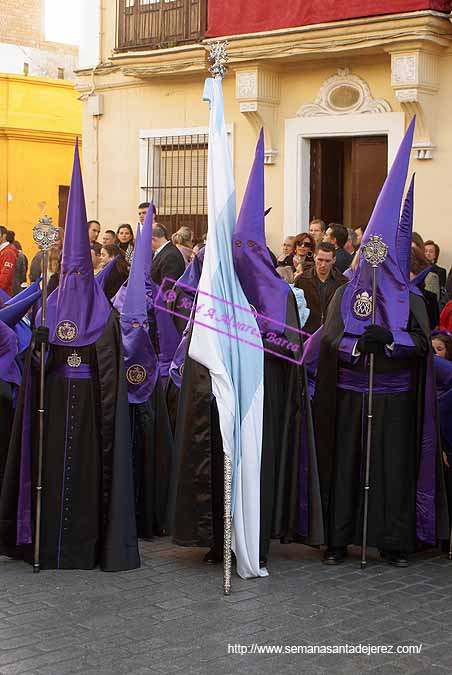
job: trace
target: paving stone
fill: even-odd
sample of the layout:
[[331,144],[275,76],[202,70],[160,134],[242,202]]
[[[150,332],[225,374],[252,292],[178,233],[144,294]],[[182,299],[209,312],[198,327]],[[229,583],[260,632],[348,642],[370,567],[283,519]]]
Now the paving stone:
[[[234,576],[231,596],[222,596],[222,568],[202,565],[203,550],[174,548],[168,538],[140,545],[144,566],[139,570],[117,574],[105,574],[99,571],[43,571],[37,580],[30,567],[20,562],[0,559],[0,675],[64,675],[74,673],[85,675],[146,675],[172,673],[204,675],[276,675],[280,672],[312,675],[374,673],[381,675],[449,672],[452,661],[452,636],[449,627],[452,616],[452,566],[435,551],[414,556],[409,569],[396,570],[378,560],[378,553],[371,550],[367,570],[359,570],[359,551],[351,547],[348,562],[337,568],[327,568],[320,563],[321,551],[298,545],[272,545],[269,578],[245,581]],[[228,654],[228,645],[259,645],[420,644],[424,644],[420,655],[312,655],[288,654],[274,655]]]

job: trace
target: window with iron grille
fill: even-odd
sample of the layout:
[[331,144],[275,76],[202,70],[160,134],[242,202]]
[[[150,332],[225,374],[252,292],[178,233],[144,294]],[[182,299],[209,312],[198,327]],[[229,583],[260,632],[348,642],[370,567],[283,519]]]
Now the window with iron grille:
[[208,133],[197,134],[168,136],[155,136],[144,139],[146,146],[145,185],[141,185],[142,197],[147,201],[153,200],[157,210],[159,222],[165,224],[171,234],[184,224],[194,231],[196,239],[200,239],[207,228],[207,167]]
[[196,42],[203,38],[207,27],[207,0],[117,0],[117,49],[122,50],[166,48],[181,44]]
[[[140,201],[154,201],[158,216],[158,222],[165,224],[171,234],[184,224],[193,230],[196,240],[201,240],[202,236],[207,230],[207,171],[208,149],[208,127],[195,127],[182,129],[156,129],[140,131]],[[227,123],[226,127],[231,156],[233,155],[233,125]]]

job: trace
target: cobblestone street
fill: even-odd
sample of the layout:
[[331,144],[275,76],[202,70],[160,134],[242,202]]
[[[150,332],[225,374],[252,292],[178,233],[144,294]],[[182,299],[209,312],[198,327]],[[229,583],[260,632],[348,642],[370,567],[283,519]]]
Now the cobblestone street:
[[[269,569],[272,574],[267,579],[244,581],[234,577],[232,595],[226,599],[222,594],[222,568],[202,565],[203,550],[174,548],[168,539],[142,545],[143,564],[141,570],[120,574],[73,571],[48,571],[33,576],[31,566],[0,558],[0,674],[9,675],[28,673],[43,675],[128,673],[132,674],[184,672],[210,675],[280,673],[379,673],[386,675],[401,673],[451,673],[452,637],[449,624],[452,617],[452,562],[431,552],[416,556],[407,570],[391,568],[373,557],[366,571],[359,570],[358,550],[340,567],[325,567],[319,563],[319,552],[306,547],[273,545]],[[228,654],[228,645],[395,645],[423,645],[419,655],[296,655]]]

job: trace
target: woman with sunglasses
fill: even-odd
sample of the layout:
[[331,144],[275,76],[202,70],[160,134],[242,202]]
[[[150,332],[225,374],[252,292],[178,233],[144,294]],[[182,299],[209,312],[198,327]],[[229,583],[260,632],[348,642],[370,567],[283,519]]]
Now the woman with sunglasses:
[[301,233],[295,238],[294,247],[294,255],[293,262],[296,271],[295,278],[307,270],[313,267],[314,263],[315,241],[313,236],[308,233]]

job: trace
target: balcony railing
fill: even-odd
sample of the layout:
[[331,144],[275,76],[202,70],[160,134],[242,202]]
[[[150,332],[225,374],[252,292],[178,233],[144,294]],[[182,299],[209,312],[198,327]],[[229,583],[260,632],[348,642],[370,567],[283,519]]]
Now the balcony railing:
[[117,51],[134,50],[148,50],[162,48],[167,48],[182,44],[196,42],[202,39],[206,30],[207,20],[207,0],[117,0]]

